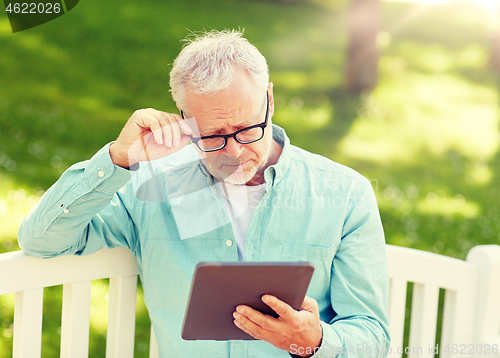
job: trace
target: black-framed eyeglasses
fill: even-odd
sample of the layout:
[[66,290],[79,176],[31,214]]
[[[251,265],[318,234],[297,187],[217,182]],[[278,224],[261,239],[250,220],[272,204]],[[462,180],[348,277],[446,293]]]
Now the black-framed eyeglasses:
[[[196,137],[190,136],[192,142],[196,144],[201,151],[206,152],[214,152],[223,149],[227,144],[228,138],[234,138],[239,144],[248,144],[256,142],[262,139],[264,135],[264,131],[267,125],[269,110],[269,97],[268,92],[266,93],[267,103],[265,121],[262,123],[243,128],[231,134],[223,135],[216,135]],[[181,109],[181,116],[185,120],[183,112]]]

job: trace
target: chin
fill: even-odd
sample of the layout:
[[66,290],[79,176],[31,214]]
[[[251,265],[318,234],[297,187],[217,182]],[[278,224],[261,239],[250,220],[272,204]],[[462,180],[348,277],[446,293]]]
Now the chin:
[[225,174],[219,172],[215,177],[219,180],[229,184],[238,185],[244,185],[254,177],[258,170],[258,166],[255,166],[246,171],[240,166],[237,170],[229,175]]

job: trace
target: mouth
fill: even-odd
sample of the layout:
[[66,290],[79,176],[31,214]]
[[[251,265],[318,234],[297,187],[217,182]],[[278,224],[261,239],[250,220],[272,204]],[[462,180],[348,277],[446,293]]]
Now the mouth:
[[221,167],[226,167],[234,169],[236,169],[240,166],[242,166],[242,168],[245,164],[250,162],[250,160],[248,160],[246,161],[241,163],[235,164],[231,165],[233,164],[222,164]]

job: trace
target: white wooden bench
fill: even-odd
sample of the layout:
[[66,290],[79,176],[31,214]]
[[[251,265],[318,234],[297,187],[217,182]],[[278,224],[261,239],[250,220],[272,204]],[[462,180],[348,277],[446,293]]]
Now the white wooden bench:
[[[413,282],[412,305],[407,353],[409,358],[434,356],[429,348],[434,347],[437,327],[439,289],[445,289],[445,297],[441,335],[440,357],[500,357],[500,264],[500,245],[487,245],[474,247],[464,261],[417,250],[387,245],[390,277],[389,314],[391,337],[390,357],[401,357],[404,350],[403,345],[407,289],[408,282]],[[13,357],[18,358],[35,358],[41,356],[41,337],[44,287],[63,284],[63,298],[61,336],[61,357],[88,357],[90,300],[91,280],[109,278],[109,311],[106,352],[106,358],[122,358],[133,357],[135,324],[135,311],[138,268],[134,256],[126,249],[118,248],[109,250],[102,250],[92,255],[83,257],[66,256],[43,260],[30,257],[20,251],[0,254],[0,294],[15,293],[15,305],[13,339]],[[150,358],[159,357],[153,331],[151,329]],[[489,346],[489,354],[478,354],[479,350],[484,351]],[[496,343],[498,351],[492,349]]]

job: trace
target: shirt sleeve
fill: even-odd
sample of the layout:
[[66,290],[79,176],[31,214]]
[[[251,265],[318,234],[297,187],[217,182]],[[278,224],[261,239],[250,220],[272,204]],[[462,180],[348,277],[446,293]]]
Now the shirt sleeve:
[[60,255],[83,255],[90,254],[102,248],[110,248],[120,246],[127,246],[134,252],[136,244],[136,238],[135,227],[118,192],[131,178],[130,172],[113,164],[109,152],[109,143],[89,160],[75,164],[65,171],[58,181],[48,190],[34,207],[27,214],[20,226],[18,234],[19,246],[29,255],[42,258],[48,258]]
[[351,198],[343,228],[341,243],[334,259],[332,268],[331,291],[331,303],[336,315],[329,323],[321,322],[323,333],[323,339],[320,347],[313,356],[314,358],[351,357],[384,357],[390,343],[387,314],[388,308],[388,295],[389,279],[384,235],[376,199],[369,181],[364,179],[355,191],[355,195]]

